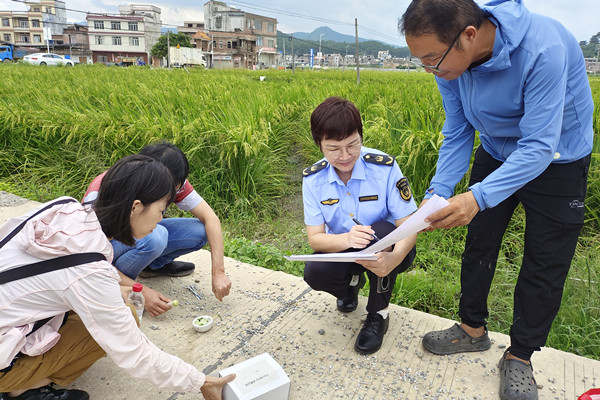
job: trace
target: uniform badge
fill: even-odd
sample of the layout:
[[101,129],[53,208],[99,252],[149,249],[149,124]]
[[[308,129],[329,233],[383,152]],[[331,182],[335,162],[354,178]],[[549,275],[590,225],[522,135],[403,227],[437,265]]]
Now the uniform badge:
[[339,199],[335,199],[329,198],[329,199],[321,201],[321,204],[326,205],[333,205],[338,203],[339,201]]
[[370,153],[363,155],[364,162],[365,161],[366,162],[375,164],[380,165],[385,165],[392,166],[394,161],[394,158],[386,154]]
[[304,169],[302,173],[303,177],[306,177],[311,175],[324,169],[328,164],[328,162],[324,160],[314,164],[311,166]]
[[408,178],[404,177],[397,181],[396,186],[398,189],[403,200],[408,201],[412,198],[412,192],[408,182]]
[[371,195],[369,196],[363,196],[359,197],[359,202],[374,201],[378,200],[378,195]]

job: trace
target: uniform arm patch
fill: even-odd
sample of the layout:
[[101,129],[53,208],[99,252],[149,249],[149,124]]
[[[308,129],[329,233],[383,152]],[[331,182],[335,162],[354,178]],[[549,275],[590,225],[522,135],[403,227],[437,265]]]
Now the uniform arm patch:
[[304,169],[302,173],[303,177],[306,177],[311,175],[322,170],[327,167],[328,163],[327,161],[321,161],[317,163],[316,163],[311,166]]
[[392,166],[395,158],[386,154],[368,153],[363,156],[364,161],[366,162],[375,164],[380,165],[385,165]]
[[406,177],[404,177],[397,181],[396,186],[398,189],[400,193],[401,198],[406,201],[410,201],[412,197],[412,191],[409,185],[408,180]]

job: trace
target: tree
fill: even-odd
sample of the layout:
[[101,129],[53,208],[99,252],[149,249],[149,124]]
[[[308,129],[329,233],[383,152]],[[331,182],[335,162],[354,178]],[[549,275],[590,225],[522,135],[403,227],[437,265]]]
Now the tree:
[[590,38],[589,42],[582,41],[579,43],[585,58],[596,58],[600,49],[600,32]]
[[[190,36],[183,33],[178,33],[168,32],[160,36],[156,44],[152,48],[150,52],[153,57],[163,58],[167,56],[167,41],[169,41],[170,46],[173,47],[178,45],[181,47],[193,47],[190,40]],[[169,37],[167,40],[167,35]]]

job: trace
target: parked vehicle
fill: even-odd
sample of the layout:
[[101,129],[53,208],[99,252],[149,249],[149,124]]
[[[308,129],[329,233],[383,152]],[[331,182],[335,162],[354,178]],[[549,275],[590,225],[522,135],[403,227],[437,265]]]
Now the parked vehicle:
[[61,65],[70,66],[74,66],[73,60],[66,59],[62,56],[52,53],[35,53],[23,57],[23,60],[28,63],[35,65],[47,66]]
[[17,50],[13,44],[8,42],[0,42],[0,62],[8,62],[15,61],[18,59],[23,58],[27,53],[23,50]]
[[170,63],[172,67],[199,66],[207,67],[207,62],[206,58],[201,49],[196,48],[182,47],[169,47],[169,53]]

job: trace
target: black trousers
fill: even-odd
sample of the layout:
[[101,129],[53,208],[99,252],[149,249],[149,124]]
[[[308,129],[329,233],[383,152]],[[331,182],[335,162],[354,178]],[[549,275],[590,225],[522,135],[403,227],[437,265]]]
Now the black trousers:
[[[316,262],[312,261],[306,262],[304,272],[304,279],[312,289],[327,292],[339,299],[344,297],[347,294],[350,281],[353,275],[358,275],[366,272],[369,278],[370,286],[367,308],[368,313],[375,313],[388,307],[397,275],[410,267],[414,260],[416,253],[416,249],[414,246],[402,262],[388,275],[389,279],[389,290],[384,293],[377,293],[377,275],[363,267],[362,265],[352,262]],[[387,221],[379,221],[370,225],[378,238],[383,238],[395,229],[395,225]],[[355,251],[359,251],[356,249],[349,249],[345,252]]]
[[[533,353],[545,345],[551,325],[559,310],[564,285],[584,219],[584,200],[587,189],[587,178],[591,155],[577,161],[565,164],[552,164],[539,176],[528,183],[500,204],[477,214],[469,225],[462,261],[461,278],[461,294],[459,312],[462,322],[472,327],[485,326],[488,315],[487,300],[503,236],[515,209],[519,202],[523,205],[526,216],[523,259],[514,293],[513,321],[510,332],[511,344],[511,354],[524,359],[529,359]],[[476,152],[469,185],[480,182],[503,164],[492,157],[480,146]]]

